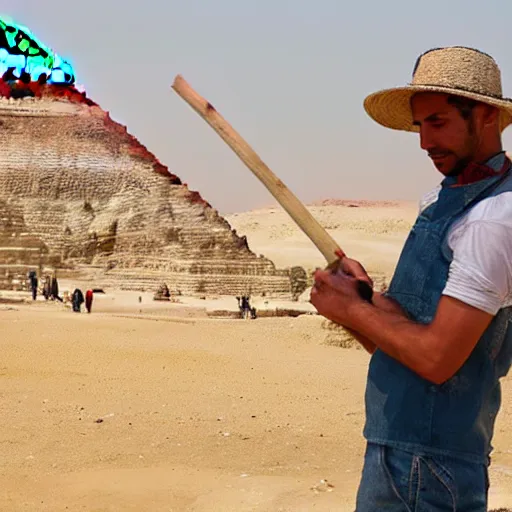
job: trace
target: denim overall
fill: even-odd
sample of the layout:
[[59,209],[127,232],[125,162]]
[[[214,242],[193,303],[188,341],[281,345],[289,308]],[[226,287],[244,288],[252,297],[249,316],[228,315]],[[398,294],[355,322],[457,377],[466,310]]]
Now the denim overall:
[[[429,382],[380,350],[374,353],[370,362],[366,392],[366,420],[364,434],[370,446],[406,452],[420,456],[454,459],[463,465],[468,462],[481,466],[488,466],[495,419],[501,404],[501,391],[499,379],[507,374],[512,361],[512,306],[499,311],[464,364],[452,378],[439,386]],[[425,324],[432,322],[448,276],[450,263],[453,257],[447,243],[447,233],[454,222],[482,199],[512,190],[512,170],[504,174],[467,185],[454,187],[457,178],[448,177],[443,180],[438,200],[420,213],[405,244],[387,295],[397,301],[413,321]],[[495,169],[503,166],[505,156],[501,154],[487,163]]]

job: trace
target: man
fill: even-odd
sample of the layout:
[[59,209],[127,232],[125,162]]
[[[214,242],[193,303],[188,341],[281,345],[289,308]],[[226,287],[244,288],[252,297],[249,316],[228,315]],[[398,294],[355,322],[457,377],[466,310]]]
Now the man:
[[89,313],[90,315],[91,312],[93,300],[93,290],[89,289],[86,291],[85,302],[87,313]]
[[33,302],[37,299],[37,295],[38,281],[37,274],[34,270],[30,271],[28,276],[31,288]]
[[421,202],[420,213],[408,237],[386,294],[375,293],[371,304],[357,294],[357,279],[372,283],[361,265],[339,253],[341,272],[316,271],[311,301],[319,313],[350,330],[372,355],[367,378],[365,436],[367,443],[363,472],[357,496],[357,511],[487,511],[488,472],[495,419],[501,404],[499,379],[508,373],[512,359],[512,167],[501,146],[501,131],[512,122],[512,101],[502,98],[500,71],[492,57],[471,48],[453,47],[430,50],[417,59],[411,85],[374,93],[365,100],[365,110],[375,121],[389,128],[418,132],[421,146],[444,177],[439,187]]
[[56,271],[55,270],[52,276],[51,275],[50,294],[50,298],[53,300],[57,300],[63,303],[63,299],[59,296],[59,288]]
[[73,293],[72,296],[72,307],[74,312],[76,312],[80,313],[81,311],[81,306],[84,301],[84,298],[83,293],[80,289],[76,288]]

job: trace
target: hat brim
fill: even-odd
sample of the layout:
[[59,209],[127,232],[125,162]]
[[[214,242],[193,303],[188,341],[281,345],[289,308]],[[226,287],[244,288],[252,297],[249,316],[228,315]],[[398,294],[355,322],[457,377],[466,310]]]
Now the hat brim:
[[369,116],[378,123],[385,127],[397,130],[415,132],[419,132],[419,127],[413,124],[410,101],[413,95],[420,92],[436,92],[455,95],[469,98],[481,102],[485,103],[500,109],[500,127],[502,132],[512,121],[512,100],[506,99],[501,99],[457,89],[435,86],[426,86],[416,85],[382,90],[368,96],[364,101],[364,107]]

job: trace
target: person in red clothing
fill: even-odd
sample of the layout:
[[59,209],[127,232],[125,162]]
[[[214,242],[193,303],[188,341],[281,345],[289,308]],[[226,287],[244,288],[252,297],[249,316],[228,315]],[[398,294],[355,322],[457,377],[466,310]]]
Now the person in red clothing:
[[88,313],[91,313],[92,304],[93,300],[93,291],[89,289],[90,290],[87,290],[85,298],[85,302],[86,308]]

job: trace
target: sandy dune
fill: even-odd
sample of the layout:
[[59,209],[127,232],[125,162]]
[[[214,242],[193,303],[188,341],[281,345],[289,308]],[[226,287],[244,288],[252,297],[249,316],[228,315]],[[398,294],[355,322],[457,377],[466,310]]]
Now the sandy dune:
[[[345,205],[309,206],[310,211],[313,215],[350,256],[362,262],[369,272],[391,274],[393,270],[408,232],[417,214],[417,204],[413,202],[396,202],[387,204],[375,203],[371,206],[357,206],[358,202],[349,202],[352,206]],[[281,208],[278,207],[228,215],[227,219],[237,232],[247,236],[250,248],[255,252],[267,256],[279,266],[301,265],[310,269],[324,266],[325,263],[321,255],[304,233],[293,223]]]
[[[310,315],[293,318],[263,318],[253,321],[207,319],[202,302],[184,298],[185,304],[155,304],[146,294],[139,304],[138,294],[108,290],[106,295],[95,297],[93,315],[71,313],[60,304],[48,303],[0,305],[0,409],[0,511],[234,511],[352,511],[363,456],[363,396],[368,356],[363,350],[345,349],[327,345],[321,317]],[[389,275],[414,215],[414,205],[377,207],[317,206],[315,213],[351,254],[375,272]],[[278,265],[302,264],[309,268],[324,265],[317,253],[279,210],[239,214],[229,219],[241,234],[246,234],[251,248],[275,260]],[[491,507],[512,505],[512,375],[503,381],[503,408],[497,422],[491,476]]]

